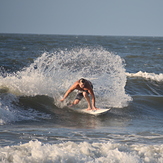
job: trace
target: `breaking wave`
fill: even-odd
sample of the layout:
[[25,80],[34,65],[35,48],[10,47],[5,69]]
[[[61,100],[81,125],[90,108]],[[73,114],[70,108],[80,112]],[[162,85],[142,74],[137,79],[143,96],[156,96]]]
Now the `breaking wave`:
[[[20,71],[14,73],[6,74],[1,72],[0,79],[0,88],[1,92],[0,99],[1,99],[0,104],[2,112],[1,119],[1,123],[9,120],[4,120],[7,119],[21,119],[19,118],[11,118],[19,114],[13,114],[17,106],[13,103],[18,103],[19,98],[23,96],[32,96],[43,95],[54,98],[54,104],[59,107],[63,107],[59,102],[59,100],[64,93],[68,88],[73,83],[80,78],[83,77],[90,80],[93,84],[97,103],[97,107],[116,107],[121,108],[127,106],[129,101],[133,99],[125,92],[126,78],[124,64],[123,59],[119,56],[112,53],[100,47],[96,48],[88,47],[90,48],[77,48],[70,50],[59,50],[49,53],[50,52],[45,52],[39,57],[28,67],[24,68]],[[73,96],[69,98],[73,98]],[[7,98],[8,100],[4,100]],[[20,108],[23,106],[19,106]]]

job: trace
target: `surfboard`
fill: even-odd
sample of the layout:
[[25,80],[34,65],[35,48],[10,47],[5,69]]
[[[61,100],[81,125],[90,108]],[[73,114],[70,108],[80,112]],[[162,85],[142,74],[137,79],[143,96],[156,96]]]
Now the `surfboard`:
[[99,108],[101,109],[96,110],[92,110],[82,109],[78,109],[77,111],[82,113],[94,115],[96,116],[107,113],[110,109],[111,111],[111,108],[105,109]]

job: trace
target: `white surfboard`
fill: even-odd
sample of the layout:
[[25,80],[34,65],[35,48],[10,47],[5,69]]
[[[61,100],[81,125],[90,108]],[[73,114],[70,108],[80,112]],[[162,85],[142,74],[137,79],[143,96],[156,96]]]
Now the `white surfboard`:
[[99,115],[107,113],[111,108],[107,109],[103,109],[101,108],[97,110],[91,110],[83,109],[79,109],[76,111],[83,113],[94,115],[96,116]]

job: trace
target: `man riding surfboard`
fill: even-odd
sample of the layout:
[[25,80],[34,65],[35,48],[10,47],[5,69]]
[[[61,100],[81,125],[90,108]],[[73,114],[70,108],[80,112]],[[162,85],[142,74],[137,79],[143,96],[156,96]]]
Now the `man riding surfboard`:
[[[96,108],[95,103],[95,97],[93,89],[93,86],[91,82],[83,78],[81,78],[81,79],[75,82],[66,92],[63,98],[60,100],[61,102],[64,101],[69,94],[76,89],[79,91],[79,92],[76,97],[74,101],[72,102],[70,106],[72,106],[78,104],[83,97],[85,98],[88,104],[88,106],[87,110],[98,110],[98,108]],[[89,93],[91,96],[92,100],[90,100]]]

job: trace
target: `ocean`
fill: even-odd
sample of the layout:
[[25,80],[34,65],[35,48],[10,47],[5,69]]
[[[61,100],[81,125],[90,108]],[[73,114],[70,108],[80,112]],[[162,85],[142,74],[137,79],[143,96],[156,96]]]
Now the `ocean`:
[[[89,163],[163,163],[163,37],[102,36],[52,35],[16,34],[0,34],[0,162],[7,163]],[[67,103],[74,99],[77,92],[74,91],[64,102],[59,102],[66,90],[76,81],[82,77],[88,79],[93,83],[96,100],[96,106],[100,108],[112,108],[105,115],[95,116],[80,113],[67,107]],[[87,104],[84,99],[74,109],[87,108]]]

